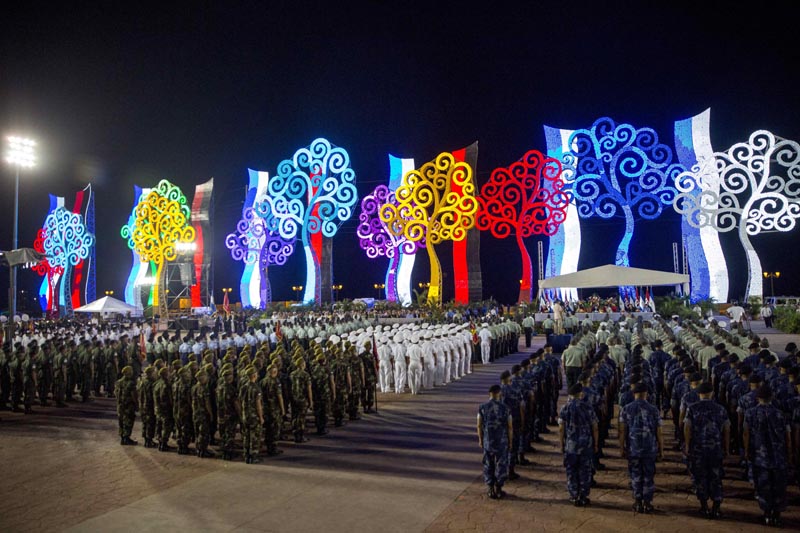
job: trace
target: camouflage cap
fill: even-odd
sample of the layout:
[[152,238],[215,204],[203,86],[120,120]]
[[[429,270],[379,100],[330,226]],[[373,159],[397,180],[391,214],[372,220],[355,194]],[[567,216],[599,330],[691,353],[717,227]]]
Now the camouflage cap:
[[202,370],[209,374],[213,373],[214,369],[214,365],[209,362],[210,363],[207,363],[202,366]]
[[182,366],[181,360],[177,359],[172,361],[171,366],[176,369],[180,369]]
[[208,373],[203,369],[200,369],[200,370],[196,372],[195,376],[198,380],[199,379],[203,377],[208,377]]
[[247,366],[245,369],[245,374],[249,377],[251,377],[257,374],[257,371],[255,367],[251,365],[252,366]]
[[131,377],[133,374],[133,368],[130,366],[125,366],[121,371],[122,376]]
[[169,371],[168,367],[165,366],[161,368],[160,369],[158,372],[159,377],[163,378],[167,378],[169,373]]
[[232,369],[226,369],[222,371],[220,375],[223,379],[228,377],[229,376],[233,376],[233,372]]

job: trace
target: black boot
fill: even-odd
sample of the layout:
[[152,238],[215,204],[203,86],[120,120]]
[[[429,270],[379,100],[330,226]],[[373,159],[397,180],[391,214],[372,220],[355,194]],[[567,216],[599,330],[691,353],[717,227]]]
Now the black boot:
[[177,453],[180,455],[187,455],[189,454],[189,450],[187,446],[182,446],[182,445],[178,447],[178,449]]
[[251,455],[250,458],[250,464],[258,464],[261,462],[258,456],[259,455]]
[[267,455],[271,457],[279,455],[283,453],[283,451],[274,446],[268,446],[267,451]]
[[710,516],[708,505],[706,500],[701,500],[700,503],[701,507],[700,508],[700,514],[705,517],[709,518]]
[[131,437],[126,437],[126,444],[129,445],[133,446],[138,445],[138,441],[136,441],[130,438]]
[[717,519],[721,518],[721,514],[720,510],[721,502],[717,501],[714,501],[710,513],[710,518],[713,519]]
[[502,490],[502,486],[498,484],[496,485],[495,486],[495,492],[497,496],[498,500],[506,496],[506,492]]
[[636,513],[643,513],[643,505],[642,500],[637,499],[634,503],[632,508],[635,514]]
[[316,432],[317,435],[322,436],[327,435],[329,432],[324,428],[318,428]]
[[245,462],[246,464],[250,464],[251,462],[251,456],[249,454],[245,454]]
[[127,445],[126,439],[123,437],[121,437],[120,444],[121,445]]
[[495,491],[495,489],[494,485],[490,485],[488,488],[487,494],[489,498],[494,499],[498,499],[498,497]]
[[217,456],[212,452],[206,449],[198,452],[198,457],[203,458],[213,458]]

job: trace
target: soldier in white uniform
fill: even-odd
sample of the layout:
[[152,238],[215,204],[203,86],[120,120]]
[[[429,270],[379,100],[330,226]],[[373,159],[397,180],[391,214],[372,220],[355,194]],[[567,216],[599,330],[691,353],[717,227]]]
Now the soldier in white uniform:
[[420,338],[416,334],[410,338],[410,344],[408,344],[406,353],[409,361],[408,370],[409,385],[411,389],[411,394],[418,394],[422,384],[423,373],[424,369],[422,348],[419,344]]
[[405,392],[407,373],[406,346],[408,342],[410,331],[405,331],[398,331],[395,335],[393,339],[392,353],[394,362],[394,369],[395,391],[398,394]]
[[388,337],[382,336],[378,339],[376,339],[378,343],[377,350],[379,365],[379,385],[381,392],[386,393],[390,392],[390,380],[392,372],[392,363],[391,359],[392,353],[392,349],[389,343]]
[[478,333],[479,337],[481,341],[481,356],[483,364],[490,364],[490,355],[492,335],[491,331],[489,327],[488,323],[483,323],[481,329]]
[[422,341],[420,346],[422,351],[424,366],[423,379],[423,388],[430,389],[434,388],[434,383],[436,367],[435,355],[431,331],[427,330],[424,334],[424,340]]

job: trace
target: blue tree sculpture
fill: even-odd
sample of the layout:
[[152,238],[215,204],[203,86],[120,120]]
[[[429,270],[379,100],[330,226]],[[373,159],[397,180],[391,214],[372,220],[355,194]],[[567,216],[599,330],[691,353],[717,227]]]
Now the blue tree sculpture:
[[355,172],[351,167],[348,153],[342,148],[333,146],[327,139],[317,138],[308,147],[297,150],[292,158],[283,161],[278,165],[277,174],[269,180],[267,196],[256,205],[257,213],[267,221],[267,229],[278,233],[284,241],[293,241],[299,233],[306,256],[307,272],[304,301],[321,303],[322,298],[320,277],[322,260],[311,245],[311,235],[319,233],[329,238],[336,234],[340,224],[351,217],[358,198],[355,183]]
[[595,121],[591,128],[577,130],[572,133],[568,145],[571,151],[564,156],[564,179],[571,187],[581,219],[596,216],[606,219],[621,215],[626,220],[625,232],[617,248],[615,263],[621,266],[630,266],[629,250],[635,227],[636,217],[651,220],[661,215],[664,207],[672,205],[677,194],[674,184],[676,176],[684,170],[681,165],[673,162],[673,152],[667,145],[660,143],[656,132],[649,128],[636,128],[629,124],[616,124],[612,119],[605,117]]
[[81,215],[59,207],[51,212],[47,217],[44,224],[46,235],[43,246],[51,265],[56,268],[63,268],[63,274],[60,281],[59,298],[62,315],[72,315],[71,279],[72,275],[72,268],[88,257],[95,243],[95,238],[93,234],[89,233]]

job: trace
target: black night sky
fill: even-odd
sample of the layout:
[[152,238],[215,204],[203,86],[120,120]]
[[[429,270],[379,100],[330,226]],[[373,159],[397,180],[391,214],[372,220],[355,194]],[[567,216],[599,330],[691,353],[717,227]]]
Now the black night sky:
[[[478,179],[483,184],[493,168],[510,164],[531,148],[546,149],[542,125],[570,128],[587,127],[599,116],[657,129],[663,142],[673,146],[673,122],[711,108],[712,143],[721,152],[761,127],[789,139],[800,140],[798,12],[788,3],[694,2],[690,4],[641,2],[525,2],[520,4],[423,2],[368,2],[364,3],[244,2],[141,3],[137,2],[13,2],[4,4],[0,24],[0,133],[35,136],[39,144],[39,167],[22,175],[20,245],[29,247],[48,210],[48,193],[72,197],[91,180],[97,191],[98,293],[111,289],[121,296],[131,256],[118,231],[132,209],[133,185],[151,186],[164,177],[181,186],[190,199],[195,184],[215,177],[215,296],[220,301],[222,287],[237,287],[242,265],[232,260],[223,243],[241,213],[248,167],[274,173],[278,163],[320,135],[349,150],[361,197],[388,178],[388,153],[422,162],[479,140]],[[344,285],[343,297],[374,296],[373,283],[382,281],[387,261],[370,262],[358,247],[355,218],[341,227],[334,244],[334,278]],[[509,304],[516,298],[521,267],[513,239],[498,242],[488,235],[482,238],[483,292]],[[659,220],[639,223],[631,250],[633,266],[672,271],[672,242],[680,241],[679,217],[669,209]],[[800,293],[795,266],[800,258],[796,233],[754,236],[765,269],[784,272],[775,289],[778,294]],[[604,223],[593,219],[585,223],[581,268],[611,263],[624,225],[622,218]],[[270,269],[275,300],[292,298],[291,285],[304,283],[303,253],[297,253],[285,267]],[[5,163],[0,171],[0,249],[11,246],[13,172]],[[722,236],[732,276],[731,297],[743,295],[747,276],[744,255],[735,233]],[[35,290],[40,278],[28,270],[21,274],[22,289]],[[427,278],[427,259],[420,256],[414,282]],[[452,278],[445,277],[445,300],[453,296]],[[3,273],[0,307],[5,307],[6,269]],[[527,242],[535,263],[536,238]],[[447,246],[439,252],[447,272]]]

